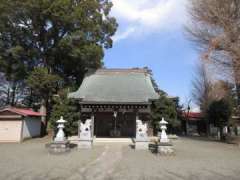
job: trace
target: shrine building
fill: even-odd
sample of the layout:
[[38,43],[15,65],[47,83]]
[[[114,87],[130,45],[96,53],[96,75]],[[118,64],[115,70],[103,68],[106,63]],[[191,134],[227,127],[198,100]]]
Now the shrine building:
[[86,75],[79,89],[75,92],[69,94],[69,98],[79,101],[81,114],[81,121],[85,121],[87,119],[92,119],[92,133],[97,137],[135,137],[136,133],[136,118],[146,122],[150,122],[151,103],[160,97],[155,90],[149,73],[147,69],[133,68],[135,69],[100,69],[90,74]]

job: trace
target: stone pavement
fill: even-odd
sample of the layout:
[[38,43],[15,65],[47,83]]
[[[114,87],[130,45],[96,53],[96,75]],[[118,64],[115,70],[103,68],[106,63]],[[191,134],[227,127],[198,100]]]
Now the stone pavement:
[[107,177],[111,176],[114,170],[116,163],[120,161],[122,157],[122,152],[121,150],[122,144],[107,144],[105,145],[104,146],[104,150],[97,159],[96,159],[85,166],[79,169],[80,170],[73,175],[74,176],[69,177],[69,180],[73,179],[73,180],[78,178],[80,175],[81,179],[86,179],[101,180],[106,178]]
[[21,144],[0,144],[0,179],[7,180],[17,179],[18,180],[57,180],[66,179],[73,180],[77,179],[84,180],[147,180],[155,180],[159,179],[170,180],[193,180],[210,180],[214,179],[219,180],[240,180],[240,149],[238,146],[196,139],[183,138],[174,141],[176,152],[176,156],[164,157],[153,154],[147,151],[137,151],[133,149],[126,143],[96,143],[93,149],[89,150],[82,150],[74,149],[71,153],[64,155],[49,155],[44,147],[45,143],[49,142],[49,139],[35,139],[27,141]]

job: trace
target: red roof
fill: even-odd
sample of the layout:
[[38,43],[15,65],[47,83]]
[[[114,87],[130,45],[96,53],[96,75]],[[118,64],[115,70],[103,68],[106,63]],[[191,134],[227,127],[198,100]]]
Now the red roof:
[[203,117],[202,114],[203,113],[197,112],[183,112],[183,116],[189,119],[190,120],[194,120],[201,119]]
[[20,108],[8,107],[10,108],[6,108],[0,111],[1,112],[5,111],[9,111],[15,113],[16,113],[23,116],[43,116],[43,114],[38,112],[36,112],[31,109],[26,109]]

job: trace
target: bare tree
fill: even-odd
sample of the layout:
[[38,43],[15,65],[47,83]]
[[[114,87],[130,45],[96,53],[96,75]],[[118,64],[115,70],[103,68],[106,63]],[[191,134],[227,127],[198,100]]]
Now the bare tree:
[[15,106],[21,104],[25,97],[29,94],[29,90],[26,86],[24,82],[25,81],[21,81],[15,82],[14,83],[6,80],[6,79],[3,73],[0,73],[0,107],[7,106],[12,105],[10,106]]
[[220,100],[226,98],[231,98],[232,95],[233,85],[227,81],[219,80],[215,82],[214,81],[212,88],[212,99],[216,100]]
[[205,113],[211,100],[212,100],[212,90],[213,86],[211,81],[209,77],[204,63],[200,63],[197,67],[197,71],[196,72],[195,77],[192,82],[193,89],[192,90],[192,97],[194,101],[200,108],[203,113]]
[[240,104],[240,44],[240,0],[191,0],[189,10],[191,17],[192,23],[188,26],[187,30],[190,35],[192,41],[197,44],[199,48],[203,54],[203,59],[206,59],[216,64],[216,68],[219,68],[219,65],[232,72],[232,75],[236,85],[238,100],[238,104]]
[[192,82],[193,89],[192,90],[192,97],[194,101],[200,108],[206,122],[207,126],[207,132],[209,135],[209,108],[214,101],[220,101],[224,99],[228,99],[229,101],[233,100],[232,97],[232,91],[233,87],[232,84],[226,81],[222,80],[218,80],[210,78],[211,74],[209,71],[208,67],[205,63],[201,62],[197,67],[197,71],[196,72],[195,77]]
[[209,134],[209,125],[208,127],[209,122],[207,116],[207,111],[209,106],[212,101],[212,92],[213,86],[211,81],[209,77],[204,63],[200,63],[197,67],[197,71],[196,72],[195,77],[192,82],[193,89],[192,90],[192,97],[195,103],[199,106],[202,113],[205,118],[207,126],[207,134]]
[[210,78],[211,76],[205,64],[201,62],[197,67],[197,70],[195,74],[195,77],[192,82],[193,89],[192,90],[192,97],[195,102],[200,108],[203,112],[207,109],[209,104],[214,100],[219,100],[224,98],[230,94],[233,88],[232,84],[230,82],[222,80],[218,80]]

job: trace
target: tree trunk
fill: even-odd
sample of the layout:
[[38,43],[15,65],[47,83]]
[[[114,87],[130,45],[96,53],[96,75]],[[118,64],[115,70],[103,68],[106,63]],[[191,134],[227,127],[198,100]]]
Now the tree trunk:
[[220,126],[219,129],[220,127],[220,139],[221,141],[225,141],[226,140],[225,133],[224,135],[223,130],[224,126]]
[[28,107],[32,107],[33,101],[33,93],[32,89],[30,89],[30,93],[29,98]]
[[6,105],[10,105],[10,87],[8,87],[7,92],[7,96]]
[[240,83],[236,83],[236,88],[237,100],[237,104],[239,108],[240,105]]
[[220,128],[220,140],[223,141],[224,140],[223,135],[223,127],[222,126],[218,127]]
[[186,136],[190,135],[189,130],[189,121],[187,117],[186,122]]
[[15,106],[15,102],[16,90],[16,85],[14,82],[13,84],[11,98],[11,103],[10,101],[11,106]]
[[207,117],[206,122],[206,134],[208,138],[210,135],[210,128],[209,119]]
[[[240,102],[240,74],[239,65],[235,63],[233,63],[234,67],[233,66],[234,77],[236,89],[237,101],[237,109],[239,112]],[[238,61],[235,62],[240,62],[239,58]]]
[[46,113],[47,113],[46,102],[43,98],[41,101],[40,113],[42,114],[41,121],[41,134],[42,136],[46,135],[47,124]]

